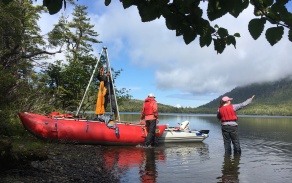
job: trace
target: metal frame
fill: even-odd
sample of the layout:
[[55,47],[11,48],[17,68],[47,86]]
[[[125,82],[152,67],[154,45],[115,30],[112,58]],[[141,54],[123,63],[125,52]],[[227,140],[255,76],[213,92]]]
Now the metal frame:
[[[78,108],[76,112],[76,116],[78,116],[79,113],[85,98],[89,89],[90,85],[92,81],[100,60],[103,53],[105,53],[107,69],[107,71],[110,71],[110,77],[107,78],[110,79],[111,79],[111,83],[113,84],[113,80],[109,59],[107,49],[106,47],[103,47],[99,57],[97,61],[94,69],[88,84],[82,99]],[[117,112],[118,121],[120,121],[120,117],[119,110],[117,103],[117,99],[115,90],[111,91],[110,92],[110,87],[108,87],[110,96],[112,91],[115,99],[116,108]],[[110,100],[110,106],[112,106],[111,96],[110,98],[109,96]],[[110,107],[111,113],[112,115],[112,107]]]

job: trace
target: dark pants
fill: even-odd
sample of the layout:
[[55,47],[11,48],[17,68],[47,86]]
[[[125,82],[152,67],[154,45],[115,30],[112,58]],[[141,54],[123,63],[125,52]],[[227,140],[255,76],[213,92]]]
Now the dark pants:
[[116,102],[115,104],[115,99],[114,95],[110,95],[106,94],[105,96],[104,107],[106,111],[106,109],[108,104],[110,103],[111,105],[112,111],[115,112],[117,111]]
[[148,133],[147,137],[146,138],[145,144],[146,146],[150,145],[154,145],[155,144],[155,140],[156,124],[156,120],[146,120],[146,126]]
[[234,153],[236,154],[240,154],[241,152],[240,144],[239,140],[238,131],[238,127],[236,126],[222,125],[222,133],[224,142],[225,154],[231,154],[231,143],[232,141]]

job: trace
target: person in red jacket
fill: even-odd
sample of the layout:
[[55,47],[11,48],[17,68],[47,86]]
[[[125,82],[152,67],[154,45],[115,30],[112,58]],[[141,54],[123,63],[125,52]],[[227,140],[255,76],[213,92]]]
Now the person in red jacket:
[[159,120],[158,119],[158,109],[154,94],[150,93],[144,102],[143,107],[140,118],[140,122],[145,119],[146,123],[147,132],[148,132],[144,146],[145,145],[146,147],[153,146],[155,143],[155,137],[156,125]]
[[225,154],[231,154],[231,141],[233,145],[234,154],[241,154],[241,149],[239,141],[238,131],[238,127],[236,111],[240,110],[241,109],[250,104],[255,96],[254,94],[252,97],[248,99],[244,102],[239,104],[231,104],[231,100],[233,100],[233,98],[229,98],[228,96],[225,96],[221,99],[217,115],[217,117],[221,122],[221,126],[223,138],[224,142]]

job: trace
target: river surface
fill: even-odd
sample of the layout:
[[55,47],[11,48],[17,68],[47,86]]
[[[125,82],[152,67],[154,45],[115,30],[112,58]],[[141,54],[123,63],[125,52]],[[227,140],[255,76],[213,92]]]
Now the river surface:
[[[190,121],[190,125],[191,129],[204,130],[210,130],[209,137],[202,142],[197,143],[175,144],[161,144],[157,147],[153,148],[123,147],[103,147],[102,152],[107,168],[111,169],[119,178],[121,182],[159,182],[176,183],[180,182],[189,183],[237,182],[244,183],[251,183],[255,182],[260,183],[281,183],[292,182],[292,117],[249,116],[239,116],[239,131],[242,154],[239,156],[225,156],[220,124],[214,115],[167,114],[160,114],[160,120],[159,124],[169,124],[169,126],[178,126],[178,124],[186,120]],[[139,119],[139,114],[123,113],[121,116],[121,120],[137,122]]]

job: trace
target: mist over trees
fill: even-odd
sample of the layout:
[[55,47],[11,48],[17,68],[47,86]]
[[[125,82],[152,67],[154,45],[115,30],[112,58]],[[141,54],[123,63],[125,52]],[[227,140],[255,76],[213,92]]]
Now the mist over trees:
[[232,103],[240,103],[251,97],[252,95],[256,95],[251,105],[250,106],[238,112],[240,114],[244,114],[267,115],[277,115],[292,116],[292,80],[291,76],[281,80],[270,82],[259,83],[255,83],[245,86],[241,86],[237,87],[229,92],[228,92],[208,103],[197,108],[206,111],[206,113],[212,113],[218,109],[219,102],[222,97],[226,95],[233,98]]

